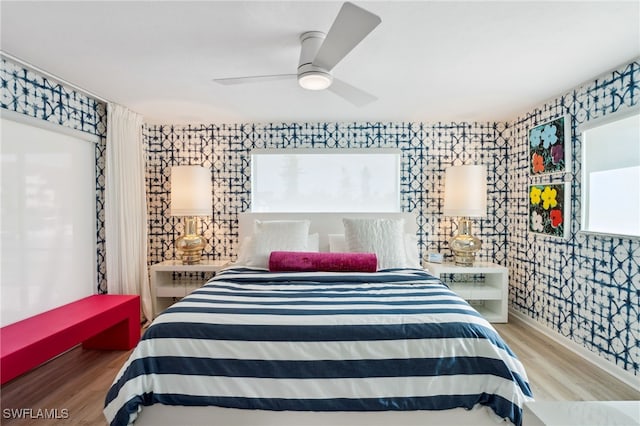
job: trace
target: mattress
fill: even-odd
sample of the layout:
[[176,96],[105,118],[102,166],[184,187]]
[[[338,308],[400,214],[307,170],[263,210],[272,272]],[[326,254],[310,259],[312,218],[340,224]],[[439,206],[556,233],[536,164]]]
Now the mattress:
[[309,411],[370,411],[470,409],[479,404],[490,407],[496,415],[517,425],[521,425],[523,403],[533,398],[523,366],[492,326],[482,316],[438,279],[421,270],[413,269],[389,270],[372,273],[329,272],[277,273],[245,268],[230,268],[220,273],[205,285],[169,308],[155,319],[116,377],[106,397],[104,414],[111,425],[123,425],[133,422],[143,407],[154,404],[190,406],[214,406],[247,409]]

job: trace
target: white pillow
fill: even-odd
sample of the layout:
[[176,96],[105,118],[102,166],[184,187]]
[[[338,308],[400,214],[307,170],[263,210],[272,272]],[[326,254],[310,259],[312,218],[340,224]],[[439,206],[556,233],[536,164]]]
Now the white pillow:
[[305,251],[310,252],[319,252],[320,250],[319,234],[317,233],[313,233],[315,234],[310,234],[308,237],[307,246]]
[[239,245],[238,253],[238,257],[235,263],[239,265],[246,265],[247,261],[251,257],[252,247],[252,238],[248,236],[243,238]]
[[406,259],[408,267],[418,269],[422,269],[421,259],[420,257],[418,243],[418,236],[414,234],[406,233],[404,235],[405,249]]
[[[305,251],[308,249],[309,237],[308,232],[310,224],[309,220],[299,221],[262,221],[256,220],[254,226],[254,233],[252,237],[246,237],[240,247],[240,253],[236,263],[248,266],[267,268],[269,256],[272,251]],[[316,239],[311,237],[312,248],[320,244],[314,244]]]
[[[239,246],[238,252],[238,256],[235,262],[236,265],[247,265],[250,259],[253,255],[253,241],[250,236],[246,236],[241,242]],[[311,252],[319,252],[319,233],[315,233],[308,236],[307,246],[304,251]]]
[[407,260],[404,238],[404,219],[385,219],[379,218],[375,219],[363,218],[343,218],[347,247],[350,252],[375,252],[378,259],[378,269],[399,268],[404,268],[409,267]]
[[348,248],[346,243],[345,234],[328,234],[329,244],[329,251],[338,253],[347,252]]
[[[417,235],[409,233],[404,233],[404,243],[407,266],[411,268],[421,269],[422,268],[420,260]],[[328,234],[329,242],[329,252],[349,252],[344,234]]]

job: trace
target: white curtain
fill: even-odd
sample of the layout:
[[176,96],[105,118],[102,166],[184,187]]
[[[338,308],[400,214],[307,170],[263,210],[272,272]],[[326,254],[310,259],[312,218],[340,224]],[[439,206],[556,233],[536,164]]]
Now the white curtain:
[[148,320],[152,319],[152,307],[147,266],[147,216],[145,182],[145,165],[142,135],[143,117],[119,105],[109,103],[108,109],[105,176],[105,238],[108,294],[138,294],[141,298],[142,313]]

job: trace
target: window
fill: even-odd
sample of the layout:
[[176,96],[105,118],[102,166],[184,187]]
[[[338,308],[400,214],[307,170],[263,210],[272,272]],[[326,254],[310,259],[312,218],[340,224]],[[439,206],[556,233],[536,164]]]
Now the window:
[[252,175],[252,212],[400,212],[400,150],[384,149],[343,149],[339,150],[315,149],[295,149],[291,150],[256,150],[251,153]]
[[1,122],[0,166],[1,268],[0,280],[1,300],[1,326],[6,325],[95,293],[96,284],[96,220],[95,137],[20,114],[3,111]]
[[635,108],[614,115],[613,117],[586,124],[582,129],[582,167],[583,171],[582,180],[583,199],[582,204],[582,231],[587,232],[640,237],[640,110]]

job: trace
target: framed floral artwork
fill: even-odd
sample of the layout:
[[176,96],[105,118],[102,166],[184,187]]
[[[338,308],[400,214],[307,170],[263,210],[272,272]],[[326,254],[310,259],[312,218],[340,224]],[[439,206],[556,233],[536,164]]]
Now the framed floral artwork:
[[570,200],[568,183],[538,184],[529,186],[529,231],[542,234],[556,237],[567,238],[569,227]]
[[569,118],[566,116],[562,116],[529,129],[528,135],[529,157],[529,169],[530,175],[541,175],[565,172],[568,168],[570,157],[570,131]]

